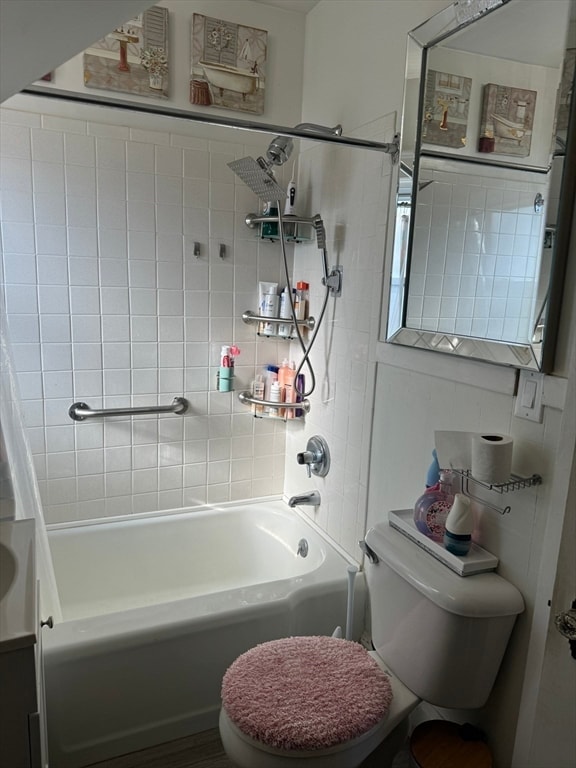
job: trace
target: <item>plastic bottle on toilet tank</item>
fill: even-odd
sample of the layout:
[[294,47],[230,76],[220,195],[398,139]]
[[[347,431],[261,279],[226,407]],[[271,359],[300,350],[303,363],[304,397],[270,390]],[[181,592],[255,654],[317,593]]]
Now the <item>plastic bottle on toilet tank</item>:
[[454,497],[452,493],[452,473],[448,470],[441,470],[439,483],[429,489],[417,499],[414,509],[414,521],[417,528],[420,532],[437,542],[442,543],[444,538],[446,519],[454,501]]

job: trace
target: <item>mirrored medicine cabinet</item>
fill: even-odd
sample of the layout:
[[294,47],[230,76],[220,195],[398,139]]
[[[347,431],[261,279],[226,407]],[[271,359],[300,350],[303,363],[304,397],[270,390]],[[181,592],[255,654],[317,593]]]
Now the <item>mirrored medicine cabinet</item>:
[[388,342],[545,372],[552,370],[575,190],[576,151],[573,94],[576,51],[576,0],[460,0],[409,33],[397,192],[391,208],[395,231],[390,243],[392,266],[381,326]]

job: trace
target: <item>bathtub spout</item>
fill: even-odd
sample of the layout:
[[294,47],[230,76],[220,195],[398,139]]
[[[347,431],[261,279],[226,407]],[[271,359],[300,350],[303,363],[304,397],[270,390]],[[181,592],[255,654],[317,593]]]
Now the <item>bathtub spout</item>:
[[293,496],[289,499],[288,503],[289,507],[293,508],[298,505],[305,505],[316,506],[320,505],[321,498],[320,497],[320,493],[316,490],[299,495]]

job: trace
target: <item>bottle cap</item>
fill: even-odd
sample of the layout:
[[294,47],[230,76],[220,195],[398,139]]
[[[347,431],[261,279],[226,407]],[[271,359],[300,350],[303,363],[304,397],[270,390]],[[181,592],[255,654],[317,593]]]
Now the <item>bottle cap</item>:
[[306,282],[300,281],[296,283],[296,288],[300,290],[308,290],[309,286],[310,285]]
[[462,535],[467,536],[471,535],[474,527],[474,521],[470,499],[462,493],[456,493],[453,505],[448,514],[445,524],[446,530],[453,534],[461,536]]

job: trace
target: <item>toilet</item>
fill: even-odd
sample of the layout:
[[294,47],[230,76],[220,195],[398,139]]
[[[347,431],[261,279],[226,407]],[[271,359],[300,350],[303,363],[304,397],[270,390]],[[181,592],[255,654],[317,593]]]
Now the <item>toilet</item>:
[[384,522],[371,528],[364,539],[369,556],[365,568],[374,651],[367,651],[357,643],[330,637],[294,637],[262,643],[236,659],[224,675],[219,726],[222,743],[230,760],[239,768],[353,768],[360,766],[389,766],[406,736],[408,715],[422,701],[444,708],[471,709],[482,707],[490,694],[517,615],[525,609],[522,596],[516,588],[493,571],[462,577]]

